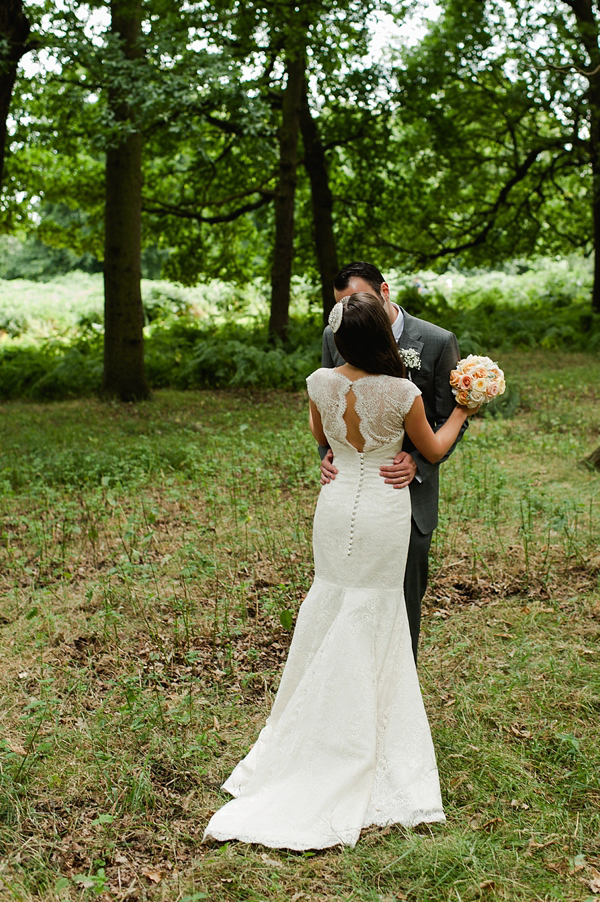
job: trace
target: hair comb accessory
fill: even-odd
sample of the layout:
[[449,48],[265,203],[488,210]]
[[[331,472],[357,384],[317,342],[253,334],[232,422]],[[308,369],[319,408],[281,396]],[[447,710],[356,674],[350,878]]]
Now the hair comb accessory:
[[344,306],[342,301],[335,303],[329,315],[328,321],[333,333],[337,332],[341,324],[343,316],[343,308]]

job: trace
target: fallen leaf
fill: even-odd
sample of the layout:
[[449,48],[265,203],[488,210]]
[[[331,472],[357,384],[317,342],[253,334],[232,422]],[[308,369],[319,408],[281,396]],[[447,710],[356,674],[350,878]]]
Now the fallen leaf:
[[589,887],[593,893],[598,894],[600,893],[600,877],[594,877],[589,883]]
[[267,865],[275,867],[279,867],[282,863],[270,858],[269,858],[267,854],[263,853],[261,856],[261,858]]
[[9,738],[7,741],[8,747],[12,752],[16,754],[25,756],[27,753],[26,749],[17,741],[13,740]]
[[556,843],[558,838],[554,837],[543,843],[537,843],[532,837],[529,841],[525,855],[531,855],[535,851],[545,848]]
[[512,724],[510,730],[516,737],[529,739],[533,738],[531,732],[524,727],[517,724]]
[[472,830],[482,830],[491,828],[494,825],[502,822],[502,818],[499,816],[488,820],[480,824],[478,818],[476,815],[470,819],[469,824]]
[[163,875],[158,871],[152,868],[148,867],[141,868],[141,874],[152,882],[156,884],[160,883]]

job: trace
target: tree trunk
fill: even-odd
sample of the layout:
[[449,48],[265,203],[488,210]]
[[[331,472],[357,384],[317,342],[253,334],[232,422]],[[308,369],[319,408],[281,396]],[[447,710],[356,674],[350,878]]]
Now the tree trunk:
[[588,467],[600,470],[600,446],[586,458],[584,459],[583,463],[587,465]]
[[592,309],[600,314],[600,106],[596,109],[590,103],[590,130],[592,177],[592,188],[594,252],[594,273],[592,295]]
[[26,44],[30,29],[30,24],[23,12],[22,0],[3,0],[0,4],[0,156],[0,187],[3,180],[7,138],[7,119],[16,77],[18,64],[20,60],[30,48]]
[[[107,151],[106,164],[105,252],[104,260],[105,321],[103,395],[127,401],[146,399],[150,394],[144,371],[143,327],[144,321],[141,294],[141,174],[142,138],[139,132],[129,133]],[[138,41],[141,31],[141,0],[111,0],[111,31],[122,39],[125,59],[134,59],[140,56]],[[116,122],[130,123],[135,115],[124,96],[122,88],[110,90],[109,103]]]
[[[589,67],[587,97],[589,113],[590,138],[589,143],[592,174],[592,206],[594,249],[594,280],[592,294],[592,309],[600,313],[600,34],[595,5],[589,0],[563,0],[575,15],[581,46],[589,58]],[[579,62],[579,56],[574,61],[576,66]]]
[[597,75],[590,78],[589,99],[590,139],[592,178],[592,205],[594,245],[594,274],[592,294],[592,309],[600,314],[600,86]]
[[329,184],[328,172],[325,155],[316,124],[311,114],[308,100],[306,78],[303,82],[302,102],[300,114],[300,124],[305,154],[305,167],[310,178],[313,222],[313,234],[320,273],[324,323],[326,323],[334,302],[333,289],[333,280],[339,270],[336,243],[333,225],[333,198]]
[[304,52],[300,52],[286,63],[287,80],[283,98],[281,126],[279,130],[279,176],[275,196],[275,231],[274,254],[271,272],[271,305],[269,325],[269,335],[286,341],[289,319],[290,289],[294,248],[294,222],[295,194],[297,179],[297,153],[301,99],[305,68]]

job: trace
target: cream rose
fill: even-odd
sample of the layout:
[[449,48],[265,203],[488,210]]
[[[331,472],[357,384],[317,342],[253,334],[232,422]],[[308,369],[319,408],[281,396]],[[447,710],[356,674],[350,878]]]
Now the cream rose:
[[486,399],[485,391],[472,390],[469,394],[469,406],[473,407],[477,406],[485,401]]

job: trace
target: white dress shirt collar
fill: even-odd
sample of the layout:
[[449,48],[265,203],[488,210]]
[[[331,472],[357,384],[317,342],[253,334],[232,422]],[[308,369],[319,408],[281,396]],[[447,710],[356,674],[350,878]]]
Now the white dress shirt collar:
[[395,341],[398,342],[402,334],[404,325],[404,316],[403,312],[397,304],[390,302],[392,307],[394,307],[397,312],[396,318],[392,324],[392,331]]

